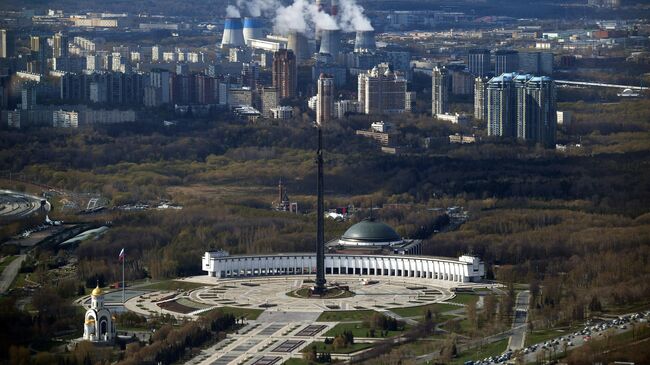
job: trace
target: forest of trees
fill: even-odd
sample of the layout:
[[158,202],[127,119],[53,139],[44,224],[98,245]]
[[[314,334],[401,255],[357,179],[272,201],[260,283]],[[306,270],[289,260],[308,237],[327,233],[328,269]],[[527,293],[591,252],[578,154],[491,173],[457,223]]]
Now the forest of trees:
[[[489,275],[507,283],[529,283],[533,291],[535,326],[547,326],[579,320],[589,313],[646,301],[650,294],[650,167],[650,101],[594,106],[571,102],[561,106],[574,112],[575,124],[560,131],[560,139],[567,142],[580,140],[583,146],[563,153],[522,144],[491,140],[471,146],[452,146],[445,142],[446,135],[458,131],[458,127],[410,115],[393,119],[404,143],[413,146],[413,154],[392,156],[382,154],[371,140],[355,137],[353,130],[367,128],[371,120],[359,116],[332,123],[326,133],[326,206],[331,207],[353,205],[358,208],[390,206],[378,211],[377,216],[394,227],[402,236],[424,238],[424,254],[453,256],[470,251],[481,256],[491,269]],[[107,284],[121,277],[117,255],[122,247],[127,251],[127,281],[149,277],[159,279],[201,274],[200,257],[207,249],[223,248],[234,254],[313,251],[315,243],[315,198],[314,131],[310,124],[248,125],[197,120],[171,128],[145,124],[129,124],[71,131],[50,129],[0,132],[0,171],[11,171],[21,178],[72,191],[101,193],[114,205],[170,199],[184,206],[182,210],[132,212],[110,211],[101,218],[111,220],[112,226],[101,238],[83,243],[69,252],[78,257],[77,274],[81,284],[101,279]],[[41,336],[71,324],[50,321],[57,315],[76,320],[64,303],[33,318],[22,313],[7,312]],[[269,209],[278,179],[283,178],[305,214],[285,214]],[[437,232],[443,218],[436,209],[462,205],[469,213],[469,220],[457,230]],[[367,213],[361,213],[350,222],[326,221],[326,239],[334,238]],[[57,252],[36,251],[28,262],[56,256]],[[75,292],[76,285],[60,283],[59,292]],[[484,329],[486,319],[477,318],[473,325],[477,333]],[[60,303],[45,290],[39,300]],[[422,139],[429,137],[432,143],[429,149],[422,148]],[[93,216],[71,216],[80,220],[93,220]],[[52,217],[63,213],[56,206]]]

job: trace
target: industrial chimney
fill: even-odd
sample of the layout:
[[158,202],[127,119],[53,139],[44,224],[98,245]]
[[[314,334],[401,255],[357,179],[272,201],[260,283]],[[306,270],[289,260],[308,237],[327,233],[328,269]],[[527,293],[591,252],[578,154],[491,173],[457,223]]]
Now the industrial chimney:
[[224,47],[241,47],[245,45],[243,33],[243,27],[241,18],[226,18],[224,28],[223,36],[221,46]]
[[304,34],[294,31],[288,34],[288,40],[287,49],[292,50],[298,62],[301,62],[309,58],[309,47],[307,38]]
[[323,54],[327,54],[331,55],[335,60],[339,53],[340,37],[341,30],[329,30],[323,29],[321,32],[321,43],[319,53]]
[[374,35],[374,31],[357,31],[356,34],[354,52],[370,52],[375,51],[376,47]]
[[261,19],[257,17],[244,17],[243,32],[243,36],[245,44],[248,45],[250,39],[263,39],[264,37],[262,23]]

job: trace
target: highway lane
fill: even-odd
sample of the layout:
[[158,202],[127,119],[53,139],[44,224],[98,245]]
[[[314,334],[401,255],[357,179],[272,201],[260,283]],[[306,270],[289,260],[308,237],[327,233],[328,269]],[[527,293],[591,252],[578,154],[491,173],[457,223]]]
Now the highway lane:
[[527,320],[530,295],[530,291],[522,291],[517,294],[514,315],[514,320],[512,325],[513,331],[509,341],[508,349],[514,350],[518,350],[524,347],[527,327]]
[[20,255],[10,263],[4,270],[0,275],[0,293],[5,293],[8,289],[17,275],[22,263],[27,255]]

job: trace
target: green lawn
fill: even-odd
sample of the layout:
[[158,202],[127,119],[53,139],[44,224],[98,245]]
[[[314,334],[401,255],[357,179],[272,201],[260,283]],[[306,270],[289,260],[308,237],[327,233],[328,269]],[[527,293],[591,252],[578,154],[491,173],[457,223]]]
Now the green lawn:
[[313,346],[317,346],[317,352],[328,352],[333,354],[335,353],[346,354],[369,348],[373,346],[373,344],[367,343],[356,343],[348,346],[344,348],[335,350],[331,344],[326,344],[323,342],[313,342],[304,348],[301,352],[309,352]]
[[465,305],[473,301],[473,303],[477,301],[479,297],[477,295],[468,293],[459,293],[453,298],[448,301],[451,302],[462,304],[466,304]]
[[373,310],[356,310],[354,311],[325,311],[318,317],[317,322],[331,322],[354,321],[362,321],[377,312]]
[[11,288],[20,288],[24,286],[25,284],[25,280],[28,274],[26,273],[18,273],[15,278],[10,287]]
[[498,355],[504,352],[507,348],[508,343],[508,339],[504,339],[484,346],[481,348],[471,349],[467,351],[460,353],[457,358],[452,360],[452,364],[463,364],[469,360],[476,360],[481,359],[492,356]]
[[162,281],[139,287],[136,289],[149,290],[179,290],[177,289],[186,290],[190,290],[205,286],[208,284],[203,284],[190,282],[186,282],[173,280],[168,280],[166,281]]
[[[355,323],[340,323],[328,331],[323,335],[333,337],[346,331],[351,331],[354,337],[369,337],[369,328],[365,326],[360,321]],[[392,337],[400,334],[404,331],[388,331],[386,338],[387,337]],[[376,329],[374,337],[379,338],[382,331]]]
[[646,324],[636,324],[634,332],[630,329],[633,327],[629,324],[625,324],[629,330],[625,332],[612,336],[611,341],[617,345],[626,343],[631,341],[645,338],[650,337],[650,325]]
[[[236,317],[240,317],[244,316],[247,320],[256,320],[263,311],[264,310],[258,309],[246,308],[232,307],[224,306],[226,307],[221,307],[214,309],[221,312],[225,314],[232,314]],[[210,312],[210,311],[202,313],[204,314]]]
[[389,308],[389,310],[403,317],[423,317],[426,313],[427,309],[429,309],[433,312],[443,313],[448,311],[462,309],[462,307],[457,306],[449,304],[441,303],[435,303],[433,304],[402,308]]

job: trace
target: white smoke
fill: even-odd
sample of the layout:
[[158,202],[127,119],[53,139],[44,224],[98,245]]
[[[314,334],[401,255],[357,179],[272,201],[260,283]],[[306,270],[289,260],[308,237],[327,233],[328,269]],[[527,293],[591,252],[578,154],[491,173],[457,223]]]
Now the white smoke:
[[237,18],[242,17],[238,8],[232,5],[228,5],[226,8],[226,16],[229,18]]
[[306,34],[313,34],[315,28],[333,30],[340,29],[335,18],[324,12],[319,12],[317,6],[308,0],[295,0],[290,6],[279,6],[276,11],[276,15],[274,19],[274,30],[282,34],[286,34],[292,31],[295,31]]
[[310,32],[310,28],[307,21],[309,12],[308,8],[310,4],[307,0],[296,0],[290,5],[285,7],[281,6],[277,8],[274,20],[274,30],[282,34],[286,34],[292,31],[295,31],[306,34]]
[[356,0],[340,0],[339,16],[340,16],[339,24],[342,29],[346,31],[370,31],[374,30],[369,20],[364,13],[364,8],[356,3]]
[[311,20],[318,29],[333,30],[341,29],[340,28],[335,18],[329,14],[322,11],[318,11],[318,7],[314,4],[308,7],[311,19]]
[[230,5],[226,8],[228,17],[241,17],[240,9],[245,10],[252,16],[256,17],[264,15],[273,17],[274,31],[284,34],[294,31],[312,35],[316,28],[331,30],[341,29],[346,32],[367,31],[375,30],[364,13],[364,8],[357,4],[356,0],[339,0],[339,14],[335,17],[323,11],[318,11],[318,8],[312,0],[294,0],[290,5],[284,6],[277,0],[237,0],[237,7]]
[[241,9],[247,9],[249,14],[254,17],[259,17],[263,15],[261,14],[267,15],[272,13],[273,11],[281,6],[280,2],[277,0],[237,0],[237,6]]

